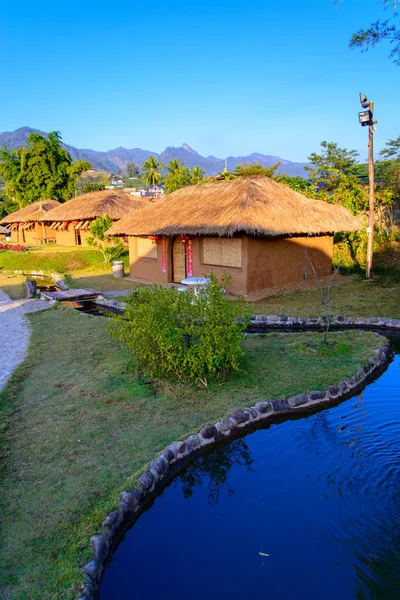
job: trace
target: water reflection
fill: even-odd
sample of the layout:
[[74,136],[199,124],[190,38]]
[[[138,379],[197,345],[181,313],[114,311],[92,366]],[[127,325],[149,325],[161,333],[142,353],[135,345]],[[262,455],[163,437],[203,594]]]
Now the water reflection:
[[202,486],[207,486],[208,494],[208,504],[211,505],[218,502],[221,489],[226,486],[228,496],[235,493],[234,489],[230,485],[228,476],[230,471],[233,467],[245,467],[247,471],[252,471],[251,466],[254,461],[245,439],[238,439],[229,444],[228,446],[222,447],[212,453],[202,457],[190,465],[182,474],[178,476],[178,480],[183,492],[184,498],[191,498],[195,488]]

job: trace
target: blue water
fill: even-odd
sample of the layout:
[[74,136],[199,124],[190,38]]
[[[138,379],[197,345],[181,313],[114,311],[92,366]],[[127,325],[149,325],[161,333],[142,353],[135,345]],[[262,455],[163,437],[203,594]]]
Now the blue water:
[[359,396],[311,416],[274,425],[246,436],[196,461],[178,476],[125,536],[103,578],[100,600],[138,599],[247,600],[400,600],[400,354],[397,354],[389,369]]

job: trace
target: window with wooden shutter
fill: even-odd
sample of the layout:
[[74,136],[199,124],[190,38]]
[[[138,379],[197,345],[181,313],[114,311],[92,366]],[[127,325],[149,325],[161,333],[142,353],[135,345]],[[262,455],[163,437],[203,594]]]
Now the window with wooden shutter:
[[231,267],[242,268],[242,238],[216,238],[212,237],[203,239],[203,263],[210,265]]

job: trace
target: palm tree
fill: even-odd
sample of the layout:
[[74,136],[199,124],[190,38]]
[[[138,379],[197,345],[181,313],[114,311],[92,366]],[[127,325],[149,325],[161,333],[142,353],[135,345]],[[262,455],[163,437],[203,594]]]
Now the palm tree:
[[198,166],[194,166],[191,173],[191,180],[192,184],[196,184],[203,180],[204,178],[205,171],[199,167]]
[[179,160],[175,158],[172,158],[166,166],[166,168],[170,173],[174,173],[179,167],[181,164]]
[[161,171],[163,167],[162,163],[158,161],[156,157],[150,155],[147,160],[143,163],[142,167],[142,171],[143,179],[148,185],[155,185],[161,182],[162,178]]

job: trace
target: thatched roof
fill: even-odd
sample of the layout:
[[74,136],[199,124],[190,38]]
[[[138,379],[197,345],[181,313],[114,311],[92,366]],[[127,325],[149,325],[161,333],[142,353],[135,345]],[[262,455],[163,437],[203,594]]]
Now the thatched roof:
[[56,222],[92,219],[99,217],[103,217],[106,213],[114,220],[120,219],[129,213],[138,209],[148,206],[149,202],[139,197],[133,196],[121,190],[104,190],[102,191],[92,192],[78,196],[60,205],[49,214],[42,218],[42,221],[52,221]]
[[299,235],[312,235],[342,231],[355,231],[363,226],[347,209],[319,200],[311,199],[272,179],[264,176],[258,176],[205,184],[199,184],[182,188],[168,195],[165,200],[128,216],[112,226],[107,233],[111,235],[209,235],[230,236],[236,233],[243,232],[253,235],[274,236]]
[[33,222],[38,221],[51,210],[60,205],[59,201],[53,200],[43,200],[30,204],[19,210],[4,217],[1,221],[1,223],[14,223]]

